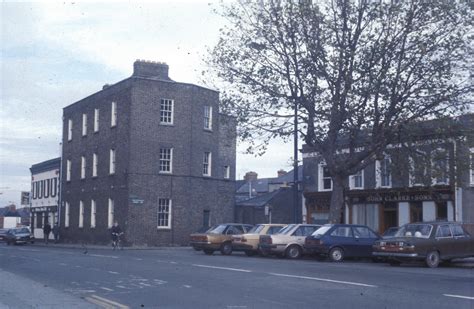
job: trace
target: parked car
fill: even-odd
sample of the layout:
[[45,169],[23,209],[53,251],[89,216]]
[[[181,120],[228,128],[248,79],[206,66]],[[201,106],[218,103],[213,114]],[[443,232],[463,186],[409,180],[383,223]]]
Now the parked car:
[[419,223],[410,223],[401,227],[393,239],[383,239],[376,242],[373,247],[373,254],[374,256],[387,258],[391,265],[398,265],[402,262],[421,260],[425,262],[428,267],[433,268],[438,266],[441,261],[449,261],[456,258],[474,257],[474,240],[459,222],[423,222]]
[[276,234],[272,235],[261,235],[259,241],[259,249],[262,255],[274,254],[281,257],[286,257],[292,259],[297,259],[301,257],[304,252],[304,248],[303,247],[306,237],[310,235],[322,225],[308,224],[290,224],[285,227]]
[[14,228],[10,229],[7,231],[5,239],[7,243],[7,245],[25,243],[23,244],[30,243],[34,244],[35,240],[35,239],[33,235],[27,227],[24,227],[20,228]]
[[190,239],[190,245],[196,250],[203,250],[205,254],[212,255],[215,251],[220,250],[221,254],[226,255],[230,255],[232,252],[232,235],[238,235],[249,232],[253,226],[252,225],[233,223],[227,223],[225,224],[220,224],[212,227],[207,231],[203,233],[197,233],[191,234]]
[[[199,234],[207,232],[207,231],[212,228],[209,226],[204,226],[202,227],[192,234]],[[203,248],[192,247],[197,251],[201,251],[202,249]]]
[[368,227],[364,225],[336,224],[326,224],[317,230],[311,235],[306,238],[304,246],[305,249],[308,254],[314,254],[320,257],[328,257],[331,261],[338,262],[343,260],[347,257],[372,257],[372,247],[376,240],[381,239],[381,236]]
[[5,241],[7,231],[9,230],[7,229],[0,229],[0,242]]
[[258,247],[259,243],[260,235],[272,235],[278,233],[282,228],[286,226],[285,224],[258,224],[251,229],[248,233],[240,235],[232,235],[232,244],[233,250],[240,251],[244,251],[247,256],[252,256],[258,253]]
[[383,233],[382,238],[390,238],[394,237],[397,232],[400,229],[397,227],[391,227],[389,228]]

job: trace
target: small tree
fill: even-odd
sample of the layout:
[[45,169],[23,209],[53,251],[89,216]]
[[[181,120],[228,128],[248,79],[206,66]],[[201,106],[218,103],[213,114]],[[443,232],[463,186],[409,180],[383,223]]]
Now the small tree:
[[[209,69],[220,82],[222,100],[226,109],[237,116],[240,125],[239,134],[242,139],[252,142],[249,151],[262,150],[270,139],[277,137],[289,138],[293,133],[293,110],[297,108],[300,133],[306,143],[323,157],[333,181],[329,221],[340,222],[344,200],[344,190],[348,176],[356,173],[382,154],[388,144],[395,140],[401,129],[409,123],[459,112],[470,102],[468,96],[472,91],[472,53],[473,18],[471,9],[466,4],[441,1],[394,1],[335,0],[331,1],[243,1],[224,7],[223,12],[230,25],[221,30],[221,37],[208,60]],[[264,141],[259,146],[255,141]]]

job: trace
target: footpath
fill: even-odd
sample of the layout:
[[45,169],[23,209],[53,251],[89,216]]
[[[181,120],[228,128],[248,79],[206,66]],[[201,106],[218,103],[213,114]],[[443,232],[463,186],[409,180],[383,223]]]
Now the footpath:
[[101,308],[77,296],[72,295],[39,283],[29,279],[0,269],[0,309],[21,308],[35,308],[62,309],[64,308],[79,309]]

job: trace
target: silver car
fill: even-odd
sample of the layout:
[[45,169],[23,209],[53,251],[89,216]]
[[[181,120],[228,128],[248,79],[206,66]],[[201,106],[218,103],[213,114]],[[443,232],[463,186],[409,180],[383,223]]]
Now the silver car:
[[260,235],[259,250],[262,255],[274,254],[282,257],[286,257],[292,259],[297,259],[301,257],[304,252],[304,245],[306,237],[310,235],[322,225],[308,224],[291,224],[280,230],[278,234],[270,235]]

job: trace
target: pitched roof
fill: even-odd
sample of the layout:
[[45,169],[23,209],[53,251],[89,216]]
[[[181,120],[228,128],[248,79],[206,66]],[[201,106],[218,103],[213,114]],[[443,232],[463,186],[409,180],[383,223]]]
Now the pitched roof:
[[267,193],[257,196],[253,198],[244,200],[239,202],[236,202],[236,206],[255,207],[262,207],[266,205],[277,195],[284,189],[280,188],[280,189]]

